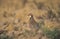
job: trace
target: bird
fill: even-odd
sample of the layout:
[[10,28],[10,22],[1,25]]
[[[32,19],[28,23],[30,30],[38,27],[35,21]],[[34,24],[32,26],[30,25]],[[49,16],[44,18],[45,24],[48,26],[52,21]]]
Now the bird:
[[38,31],[40,27],[38,21],[37,23],[35,19],[34,18],[34,17],[32,13],[29,13],[28,16],[30,17],[29,20],[29,25],[32,31],[33,30]]

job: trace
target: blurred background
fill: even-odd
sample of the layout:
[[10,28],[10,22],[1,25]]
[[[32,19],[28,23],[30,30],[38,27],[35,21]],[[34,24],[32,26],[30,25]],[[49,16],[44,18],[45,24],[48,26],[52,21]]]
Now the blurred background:
[[60,0],[0,0],[0,39],[60,39]]

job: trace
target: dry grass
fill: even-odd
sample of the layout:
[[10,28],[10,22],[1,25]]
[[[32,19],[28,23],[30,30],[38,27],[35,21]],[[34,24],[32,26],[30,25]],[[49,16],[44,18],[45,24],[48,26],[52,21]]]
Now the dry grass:
[[[22,33],[26,35],[26,33],[29,35],[29,33],[28,32],[30,32],[30,31],[28,31],[29,30],[31,29],[28,27],[28,24],[29,24],[29,17],[27,15],[30,13],[32,13],[33,14],[35,19],[38,23],[42,21],[38,17],[40,17],[41,16],[43,18],[43,21],[44,21],[44,25],[42,24],[41,26],[43,25],[44,27],[48,27],[49,29],[51,29],[51,30],[55,28],[60,28],[60,0],[0,0],[0,30],[3,29],[7,30],[7,31],[12,33],[12,32],[15,32],[14,28],[15,29],[15,27],[19,27],[17,31],[18,31],[18,34],[14,33],[14,35],[18,35],[19,33]],[[39,37],[38,37],[39,35],[37,35],[34,37],[32,36],[31,39],[39,39]],[[28,38],[24,37],[23,35],[21,35],[21,39],[23,39],[23,37],[26,39],[30,39],[30,37],[28,36]],[[25,32],[26,29],[28,32]],[[32,34],[36,32],[32,32]],[[52,12],[53,14],[51,14]],[[17,38],[14,38],[17,39]],[[20,37],[19,38],[20,39]],[[50,13],[50,14],[49,13]],[[25,32],[25,33],[24,33]],[[9,33],[8,34],[9,34]],[[30,33],[31,34],[31,33]],[[20,35],[19,35],[20,36]],[[15,36],[16,37],[16,36]],[[47,39],[47,38],[46,39]]]

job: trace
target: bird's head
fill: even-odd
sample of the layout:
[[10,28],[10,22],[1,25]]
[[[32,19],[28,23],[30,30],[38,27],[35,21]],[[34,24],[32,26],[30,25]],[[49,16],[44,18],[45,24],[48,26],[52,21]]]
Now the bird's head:
[[30,13],[28,14],[29,18],[32,18],[34,16],[32,15],[34,14]]

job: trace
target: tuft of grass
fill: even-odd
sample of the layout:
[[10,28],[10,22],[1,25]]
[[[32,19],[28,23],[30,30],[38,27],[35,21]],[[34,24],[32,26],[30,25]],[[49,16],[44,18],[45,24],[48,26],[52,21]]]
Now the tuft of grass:
[[0,33],[0,39],[14,39],[14,36],[8,35],[6,33],[2,33],[1,35]]
[[58,39],[60,34],[60,30],[59,32],[58,29],[54,28],[53,30],[48,29],[50,28],[44,27],[46,28],[42,29],[45,35],[49,38],[54,39]]

